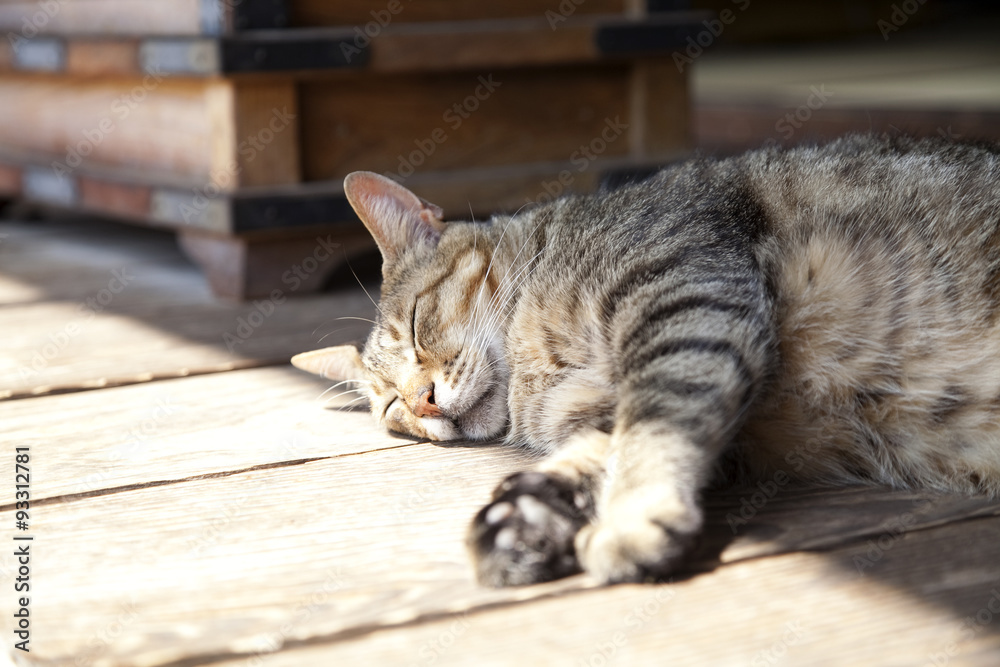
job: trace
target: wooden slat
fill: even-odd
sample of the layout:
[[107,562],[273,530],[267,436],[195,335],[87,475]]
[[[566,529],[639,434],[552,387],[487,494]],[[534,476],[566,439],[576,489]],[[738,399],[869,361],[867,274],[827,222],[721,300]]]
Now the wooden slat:
[[863,487],[814,489],[780,486],[766,480],[759,487],[714,492],[709,494],[706,501],[709,528],[696,556],[698,570],[716,565],[799,550],[819,551],[834,548],[851,541],[862,542],[888,534],[895,538],[901,533],[936,527],[950,522],[1000,516],[1000,501],[978,496],[945,495],[924,491],[899,491]]
[[153,76],[111,79],[56,78],[19,75],[0,79],[0,112],[7,120],[0,129],[0,145],[9,155],[32,155],[62,178],[74,178],[79,170],[85,173],[122,169],[171,174],[169,181],[191,183],[188,200],[193,208],[195,199],[254,185],[272,185],[297,182],[300,178],[298,114],[294,82],[240,82],[221,80],[169,80]]
[[[479,590],[472,582],[461,541],[467,521],[502,476],[529,463],[515,451],[496,447],[448,448],[415,446],[171,484],[40,506],[33,511],[33,531],[60,547],[59,553],[40,549],[32,565],[37,583],[35,637],[45,637],[34,659],[58,660],[76,653],[127,605],[137,612],[93,664],[157,664],[201,655],[251,657],[279,633],[267,652],[285,643],[337,641],[391,627],[407,641],[414,621],[429,622],[432,635],[440,631],[434,620],[467,611],[495,636],[494,624],[515,623],[514,617],[551,615],[581,625],[587,635],[625,629],[628,612],[645,604],[656,589],[629,586],[496,611],[490,607],[594,586],[585,576],[552,585],[502,591]],[[729,618],[739,638],[721,656],[748,652],[747,660],[780,638],[783,624],[805,613],[812,621],[813,640],[801,644],[799,656],[824,655],[831,628],[874,626],[862,639],[910,628],[906,643],[920,637],[919,651],[930,650],[927,639],[986,604],[1000,576],[996,518],[940,528],[874,535],[881,554],[870,556],[863,540],[825,554],[748,559],[676,585],[662,596],[680,595],[645,612],[667,627],[684,628],[684,643],[629,622],[635,655],[685,656],[688,651],[705,651],[722,618]],[[142,448],[152,457],[173,448],[166,469],[198,465],[179,460],[204,446],[207,470],[215,470],[227,445],[239,446],[240,427],[224,438],[210,421],[205,433],[191,433],[192,442],[153,432]],[[304,410],[292,416],[284,409],[245,424],[240,414],[217,410],[244,429],[260,428],[275,418],[272,438],[300,434]],[[861,502],[854,504],[858,521],[885,524],[900,516]],[[34,458],[55,457],[51,470],[58,471],[58,432],[52,440],[38,439],[31,445]],[[271,463],[275,456],[251,436],[248,453],[233,460]],[[492,653],[504,649],[484,637],[451,658],[468,660],[483,645]],[[338,440],[338,433],[323,433],[314,420],[307,428],[315,446]],[[111,412],[134,415],[135,397],[101,415],[104,425],[118,420]],[[198,411],[220,407],[217,398],[191,405],[190,421],[198,423]],[[543,637],[525,630],[540,661],[547,663]],[[91,577],[99,562],[116,573],[113,582]],[[798,506],[822,512],[824,499],[800,500]],[[297,615],[305,601],[321,593],[309,615]],[[788,528],[793,531],[811,517],[801,513]],[[873,565],[858,571],[857,557],[872,559]],[[583,657],[595,647],[575,642]],[[761,534],[772,508],[763,506]],[[87,460],[66,472],[87,471]],[[216,449],[204,444],[212,437],[222,441]],[[133,475],[156,471],[140,464]],[[230,387],[245,387],[238,377],[231,377]],[[971,542],[977,549],[947,547]],[[70,563],[63,558],[64,548],[75,555]],[[133,394],[146,387],[120,390]]]
[[[319,642],[301,643],[261,658],[274,667],[318,667],[337,664],[395,665],[404,664],[467,665],[508,665],[512,664],[581,665],[941,665],[986,667],[995,663],[1000,646],[995,609],[1000,605],[1000,555],[996,538],[1000,520],[994,519],[910,534],[898,540],[875,569],[859,575],[852,560],[867,548],[857,545],[821,554],[797,554],[737,564],[707,575],[662,586],[621,586],[467,613],[458,611],[427,622],[367,633],[360,637],[333,636]],[[253,653],[217,663],[221,667],[244,666]]]
[[[145,79],[98,80],[58,79],[43,77],[16,76],[0,79],[0,112],[6,120],[0,129],[0,141],[5,147],[42,152],[70,172],[84,163],[142,167],[175,171],[205,181],[210,178],[214,163],[209,160],[213,147],[232,127],[218,126],[208,111],[208,98],[217,91],[229,89],[230,83]],[[49,113],[39,114],[38,109],[46,109]],[[227,157],[235,160],[234,152]]]
[[0,370],[0,391],[9,396],[134,381],[284,361],[296,353],[321,346],[319,338],[329,334],[322,344],[364,337],[367,325],[363,322],[335,320],[340,316],[370,317],[375,308],[359,288],[327,296],[299,296],[295,280],[282,284],[280,302],[264,299],[236,306],[214,300],[203,277],[175,252],[164,254],[163,245],[173,246],[172,238],[160,238],[151,250],[142,230],[102,229],[92,224],[74,231],[67,226],[59,236],[40,246],[17,225],[3,226],[8,235],[0,245],[5,277],[43,292],[44,300],[25,304],[23,291],[14,290],[12,303],[0,309],[0,326],[7,334]]
[[614,14],[552,13],[522,18],[476,21],[406,22],[390,23],[367,36],[360,27],[289,30],[258,30],[221,37],[160,36],[126,37],[105,36],[99,39],[87,36],[41,37],[23,43],[6,58],[0,57],[0,70],[54,72],[78,75],[121,74],[141,76],[150,71],[167,76],[192,76],[363,69],[367,72],[425,72],[568,64],[582,64],[657,54],[666,58],[701,29],[706,15],[688,12],[673,12],[628,18]]
[[[178,480],[300,460],[334,457],[405,446],[410,442],[377,429],[363,401],[355,410],[337,410],[358,396],[344,393],[345,387],[324,393],[333,384],[287,366],[222,373],[20,401],[0,402],[0,413],[6,441],[32,447],[37,455],[32,493],[35,504],[78,495],[98,494],[125,487]],[[49,422],[54,413],[60,417],[41,432],[39,425]]]
[[[454,606],[544,594],[546,590],[495,592],[476,588],[466,564],[462,540],[471,505],[485,500],[499,475],[523,464],[523,456],[511,450],[494,448],[450,449],[424,445],[126,492],[34,508],[32,516],[36,553],[32,562],[34,637],[31,660],[61,662],[87,653],[91,640],[129,605],[136,610],[134,617],[90,664],[160,664],[194,655],[249,650],[267,634],[289,623],[289,639],[326,634],[364,625],[401,621]],[[305,619],[300,607],[318,592],[327,595]],[[0,601],[5,618],[10,618],[11,595]],[[114,577],[94,578],[98,564]],[[0,561],[8,569],[13,556],[2,556]],[[36,446],[32,454],[42,459],[45,450]],[[0,518],[10,524],[12,513],[2,512]]]
[[142,220],[150,216],[151,187],[140,185],[127,185],[88,178],[81,175],[78,180],[79,184],[79,200],[78,204],[82,209],[100,212],[115,216],[120,216]]
[[[316,232],[346,238],[362,229],[345,197],[339,179],[278,187],[246,188],[231,194],[206,198],[201,188],[156,187],[157,180],[175,180],[168,173],[87,167],[70,174],[60,188],[32,189],[25,193],[28,199],[111,216],[122,216],[128,221],[181,230],[227,235],[238,235],[286,229],[289,233],[316,228]],[[620,173],[645,173],[667,162],[682,158],[687,153],[681,148],[643,156],[648,151],[636,150],[641,157],[630,156],[599,158],[580,169],[582,162],[562,161],[415,173],[405,184],[445,209],[446,215],[454,219],[465,219],[470,213],[480,218],[502,210],[512,211],[529,202],[537,202],[566,191],[593,192],[607,177]],[[40,173],[53,181],[52,174],[41,157],[0,153],[0,169],[7,160],[10,183],[19,189],[22,170],[13,165],[42,165]],[[629,127],[629,144],[639,140]]]
[[[280,292],[293,285],[298,293],[309,293],[322,290],[330,275],[352,258],[367,251],[377,251],[370,234],[358,223],[352,226],[345,225],[313,232],[306,230],[294,235],[290,233],[274,233],[236,237],[181,231],[179,238],[180,246],[202,269],[217,297],[240,301],[255,298],[268,298],[276,290]],[[289,267],[308,262],[309,271],[302,271],[298,274],[290,273]]]
[[128,75],[142,72],[139,56],[139,40],[129,39],[113,40],[96,40],[79,39],[67,41],[65,70],[68,74],[85,76],[96,75]]
[[232,99],[218,113],[215,119],[221,128],[231,127],[236,143],[232,150],[220,151],[212,170],[220,174],[213,178],[219,185],[227,176],[242,187],[296,183],[301,182],[300,143],[307,138],[300,134],[297,88],[293,80],[260,82],[243,82],[232,87]]
[[[581,69],[505,70],[490,73],[489,77],[472,73],[370,78],[335,86],[305,81],[300,88],[303,135],[314,138],[303,148],[305,180],[325,180],[359,169],[388,172],[426,171],[540,161],[569,160],[582,144],[598,137],[610,118],[628,122],[628,71],[626,66],[604,66]],[[602,158],[628,154],[627,136],[606,146]]]
[[138,2],[134,0],[59,0],[55,2],[14,0],[0,3],[0,30],[13,32],[21,37],[30,38],[39,33],[50,34],[199,34],[201,30],[201,7],[203,0],[146,0]]
[[436,30],[434,25],[389,29],[372,42],[371,69],[384,72],[469,69],[595,61],[600,56],[594,36],[594,25],[589,22],[573,21],[554,31],[546,20],[540,19],[532,22],[518,22],[516,29],[502,23],[476,23],[470,26],[457,26],[447,31]]
[[[246,0],[238,4],[213,0],[63,0],[57,4],[11,0],[0,3],[0,28],[30,37],[37,31],[44,34],[128,34],[197,35],[225,28],[240,30],[280,27],[289,22],[296,27],[343,26],[364,26],[372,21],[394,23],[461,20],[504,19],[542,16],[548,11],[559,14],[559,7],[540,0],[522,0],[494,5],[482,5],[444,0],[416,3],[400,2],[401,10],[391,14],[386,6],[375,6],[366,2],[330,3],[319,0],[288,0],[283,4],[270,0]],[[625,13],[628,4],[620,0],[591,0],[574,6],[574,15]],[[287,5],[287,12],[280,8],[281,4]],[[213,11],[213,2],[219,6]]]
[[650,59],[636,63],[633,69],[631,113],[630,144],[633,155],[647,158],[675,154],[678,150],[694,147],[694,138],[691,131],[691,105],[687,79],[671,61]]
[[[400,10],[393,14],[389,12],[387,5],[374,6],[362,0],[353,0],[332,3],[321,0],[288,0],[292,25],[299,27],[354,25],[364,28],[367,24],[380,18],[391,25],[410,22],[459,21],[494,19],[505,19],[544,16],[547,10],[559,14],[559,6],[543,0],[516,0],[500,3],[472,3],[453,0],[426,0],[418,3],[399,1]],[[574,4],[574,14],[578,15],[626,12],[626,3],[622,0],[590,0]]]

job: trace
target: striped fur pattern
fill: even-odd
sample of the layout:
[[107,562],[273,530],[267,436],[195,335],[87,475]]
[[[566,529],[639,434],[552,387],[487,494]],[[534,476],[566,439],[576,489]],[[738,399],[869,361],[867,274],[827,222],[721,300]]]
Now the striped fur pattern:
[[380,314],[363,353],[338,347],[319,353],[336,371],[327,375],[362,381],[376,418],[393,430],[429,439],[498,438],[549,455],[535,471],[507,479],[473,522],[469,542],[480,580],[489,585],[528,584],[583,569],[605,582],[666,578],[682,558],[703,523],[698,493],[717,476],[755,478],[781,471],[801,479],[827,483],[865,483],[997,495],[1000,491],[1000,150],[993,146],[853,135],[822,147],[762,150],[720,161],[696,160],[671,167],[642,183],[591,196],[569,197],[480,223],[442,223],[438,210],[387,179],[369,173],[349,176],[347,194],[378,242],[385,260]]

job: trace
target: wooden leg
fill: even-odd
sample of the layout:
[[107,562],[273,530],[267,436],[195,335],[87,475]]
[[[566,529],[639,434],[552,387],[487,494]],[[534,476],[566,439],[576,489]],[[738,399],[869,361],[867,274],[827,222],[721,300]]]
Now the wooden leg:
[[215,295],[227,299],[242,300],[275,295],[276,290],[283,296],[312,293],[323,288],[328,277],[337,267],[352,256],[375,247],[371,237],[363,230],[346,232],[341,228],[334,231],[297,232],[297,235],[287,235],[262,237],[209,235],[192,231],[181,231],[178,241],[184,250],[203,270]]

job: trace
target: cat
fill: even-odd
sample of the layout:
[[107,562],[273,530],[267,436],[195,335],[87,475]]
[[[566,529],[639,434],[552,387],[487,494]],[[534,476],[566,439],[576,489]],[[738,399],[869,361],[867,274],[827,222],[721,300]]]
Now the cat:
[[780,471],[817,484],[873,484],[1000,496],[1000,148],[993,145],[854,134],[825,145],[762,149],[727,159],[697,158],[665,168],[647,180],[608,192],[566,197],[483,222],[442,222],[442,211],[390,179],[363,171],[345,178],[345,194],[381,250],[383,283],[376,322],[363,350],[343,345],[296,356],[295,365],[333,379],[359,382],[377,421],[392,431],[432,440],[499,438],[547,455],[535,469],[506,478],[472,522],[468,541],[479,581],[491,586],[532,584],[584,571],[605,583],[664,580],[680,565],[704,523],[698,496],[714,478],[763,479]]

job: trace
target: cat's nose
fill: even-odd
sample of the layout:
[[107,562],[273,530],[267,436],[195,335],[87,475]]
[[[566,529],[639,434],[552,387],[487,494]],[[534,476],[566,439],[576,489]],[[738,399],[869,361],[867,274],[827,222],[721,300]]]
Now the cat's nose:
[[413,413],[418,417],[438,417],[443,414],[435,402],[434,389],[433,384],[428,387],[421,389],[419,396],[413,409]]

